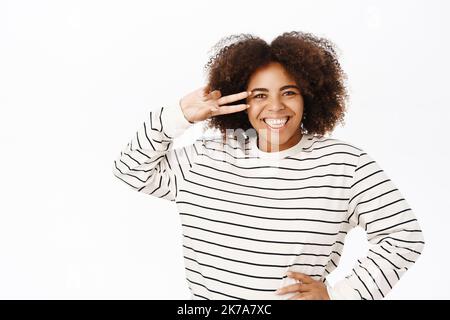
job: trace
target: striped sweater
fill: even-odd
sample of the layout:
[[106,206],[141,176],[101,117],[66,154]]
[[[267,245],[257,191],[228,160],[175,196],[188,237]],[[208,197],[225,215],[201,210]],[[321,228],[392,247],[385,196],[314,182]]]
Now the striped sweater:
[[[374,159],[360,148],[343,140],[309,134],[304,134],[297,145],[279,152],[265,152],[258,149],[255,135],[240,135],[227,139],[202,137],[188,146],[172,149],[173,141],[192,125],[184,116],[180,106],[158,108],[151,110],[141,126],[114,162],[113,171],[115,176],[136,191],[175,202],[181,218],[183,236],[182,240],[186,279],[193,299],[287,299],[297,293],[278,295],[274,291],[297,281],[285,276],[287,271],[301,272],[325,283],[331,299],[382,299],[419,257],[424,246],[423,233],[413,212],[400,192]],[[366,232],[370,247],[367,256],[358,259],[351,272],[332,287],[325,277],[338,266],[347,233],[356,226],[362,227]]]

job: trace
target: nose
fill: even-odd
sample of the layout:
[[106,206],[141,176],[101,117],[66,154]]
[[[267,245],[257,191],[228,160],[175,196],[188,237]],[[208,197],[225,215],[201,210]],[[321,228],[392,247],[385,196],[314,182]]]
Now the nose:
[[283,110],[285,108],[281,100],[276,97],[275,97],[270,100],[267,108],[271,111],[276,111]]

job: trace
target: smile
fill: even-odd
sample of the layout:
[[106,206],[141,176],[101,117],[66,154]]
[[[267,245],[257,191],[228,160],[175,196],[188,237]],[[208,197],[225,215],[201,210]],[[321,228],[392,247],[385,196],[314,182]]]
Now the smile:
[[285,117],[281,118],[264,118],[263,120],[267,125],[270,128],[275,130],[279,130],[285,127],[286,125],[286,124],[290,118],[291,117]]

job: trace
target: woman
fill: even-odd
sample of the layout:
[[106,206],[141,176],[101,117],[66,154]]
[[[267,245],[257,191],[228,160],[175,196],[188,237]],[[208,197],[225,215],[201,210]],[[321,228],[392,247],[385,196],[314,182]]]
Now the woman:
[[[344,83],[345,76],[338,62],[333,44],[329,41],[306,33],[290,32],[281,35],[268,44],[262,39],[246,34],[226,38],[215,47],[219,49],[206,65],[209,72],[208,85],[183,97],[177,106],[155,108],[115,161],[113,169],[115,176],[139,192],[176,202],[182,223],[186,277],[193,299],[382,299],[418,258],[424,246],[424,238],[416,217],[398,189],[374,160],[360,148],[342,140],[326,137],[343,118],[347,96]],[[371,246],[366,257],[358,259],[350,274],[331,287],[325,277],[338,266],[347,232],[357,226],[364,228]],[[195,123],[201,122],[222,132],[218,137],[197,139],[192,145],[176,149],[171,148],[174,139]]]

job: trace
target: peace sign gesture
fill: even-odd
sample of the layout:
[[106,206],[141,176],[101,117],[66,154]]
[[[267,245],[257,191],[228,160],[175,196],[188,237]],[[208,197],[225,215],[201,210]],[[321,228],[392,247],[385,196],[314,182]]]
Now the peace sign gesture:
[[204,120],[212,116],[232,113],[242,111],[249,107],[249,104],[227,105],[226,104],[247,98],[251,93],[246,91],[221,97],[221,93],[218,89],[208,93],[206,85],[184,96],[180,101],[180,107],[187,120],[193,123]]

